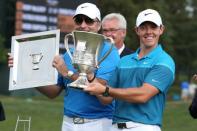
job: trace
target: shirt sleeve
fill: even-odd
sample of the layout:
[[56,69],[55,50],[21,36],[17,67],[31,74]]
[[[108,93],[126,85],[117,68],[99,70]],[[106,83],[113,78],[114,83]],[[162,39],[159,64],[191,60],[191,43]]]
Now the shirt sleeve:
[[[101,62],[98,69],[96,73],[96,77],[104,80],[108,81],[116,67],[120,59],[120,57],[116,48],[114,47],[113,47],[111,52],[106,58],[106,59]],[[104,51],[103,51],[101,56],[103,57],[104,55],[109,49],[111,45],[107,45],[104,49]]]
[[116,88],[118,85],[118,69],[116,68],[113,72],[109,80],[108,85],[114,88]]
[[174,75],[172,71],[167,67],[162,65],[155,65],[155,66],[151,68],[150,72],[148,74],[145,78],[145,83],[148,83],[153,86],[160,90],[162,92],[167,92],[168,90],[168,89],[173,82],[174,80]]

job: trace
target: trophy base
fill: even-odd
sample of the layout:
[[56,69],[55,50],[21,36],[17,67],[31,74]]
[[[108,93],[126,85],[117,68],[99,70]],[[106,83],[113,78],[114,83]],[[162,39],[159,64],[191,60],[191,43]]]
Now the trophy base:
[[82,90],[87,87],[87,85],[83,85],[75,84],[69,84],[67,85],[71,88]]
[[88,81],[85,73],[80,73],[79,76],[79,78],[73,82],[69,84],[66,85],[69,86],[69,87],[82,90],[87,87],[87,83]]

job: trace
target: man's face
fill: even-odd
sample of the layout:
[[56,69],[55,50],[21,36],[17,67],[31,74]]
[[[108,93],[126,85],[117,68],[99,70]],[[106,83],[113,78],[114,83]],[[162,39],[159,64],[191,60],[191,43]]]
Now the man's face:
[[161,35],[163,34],[164,28],[163,26],[158,26],[155,24],[151,22],[146,22],[142,23],[139,27],[136,28],[136,32],[139,37],[140,41],[140,45],[141,44],[146,47],[155,47],[158,43],[160,36]]
[[76,30],[82,31],[93,32],[97,33],[99,31],[100,27],[100,22],[96,19],[92,19],[84,15],[78,15],[74,17],[75,29]]
[[122,46],[122,45],[124,41],[124,39],[126,35],[126,29],[123,29],[119,28],[119,24],[117,19],[111,19],[109,20],[105,20],[102,24],[102,31],[103,35],[108,36],[106,37],[111,37],[114,41],[118,49],[119,48]]

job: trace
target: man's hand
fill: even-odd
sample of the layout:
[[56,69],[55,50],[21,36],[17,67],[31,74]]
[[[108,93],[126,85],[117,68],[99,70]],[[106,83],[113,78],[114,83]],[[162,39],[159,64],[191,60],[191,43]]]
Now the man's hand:
[[84,91],[86,91],[90,93],[92,95],[100,95],[105,91],[106,87],[106,86],[98,82],[94,82],[89,84],[88,83],[88,87],[84,88]]
[[8,67],[11,67],[9,68],[13,67],[13,56],[12,58],[11,53],[9,53],[7,54],[8,60]]
[[53,67],[55,67],[60,74],[64,77],[66,77],[68,72],[67,66],[66,65],[62,57],[58,56],[55,56],[52,63]]

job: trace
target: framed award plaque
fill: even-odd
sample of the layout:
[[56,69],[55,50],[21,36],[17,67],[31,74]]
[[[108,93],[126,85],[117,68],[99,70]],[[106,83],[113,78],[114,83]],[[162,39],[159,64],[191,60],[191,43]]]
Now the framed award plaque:
[[51,30],[53,31],[49,31],[34,33],[21,35],[12,37],[11,50],[11,54],[13,57],[13,67],[10,68],[9,89],[9,90],[13,90],[29,88],[37,87],[56,84],[57,82],[57,76],[58,74],[56,70],[52,65],[52,63],[54,56],[59,54],[59,48],[60,30]]

